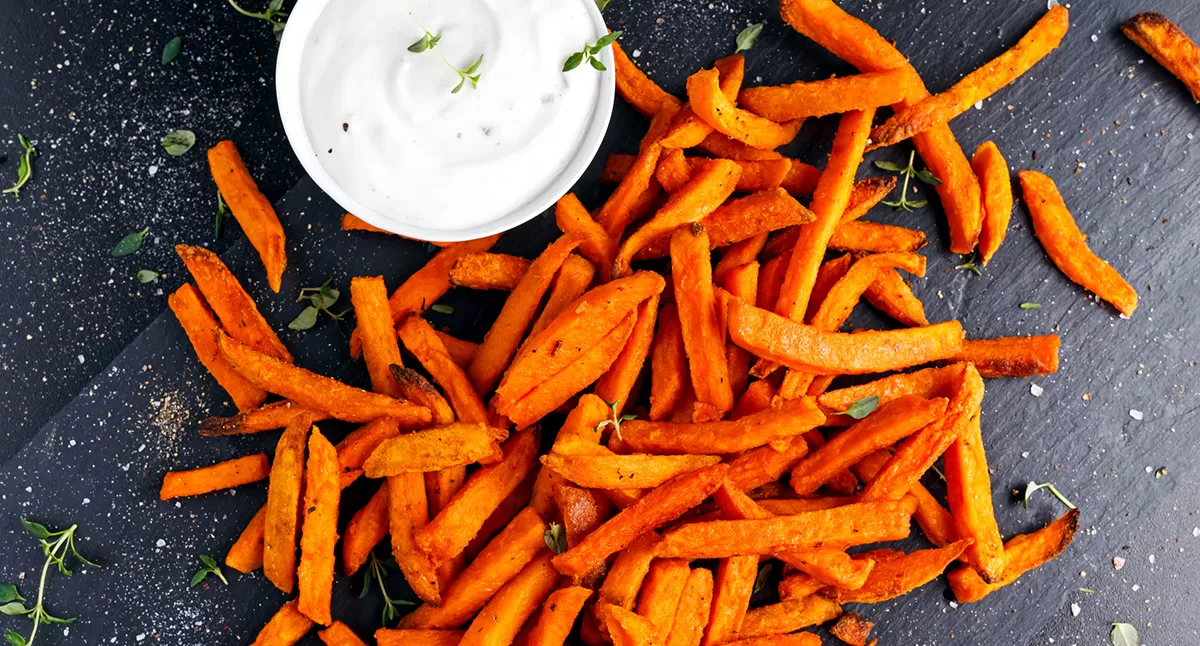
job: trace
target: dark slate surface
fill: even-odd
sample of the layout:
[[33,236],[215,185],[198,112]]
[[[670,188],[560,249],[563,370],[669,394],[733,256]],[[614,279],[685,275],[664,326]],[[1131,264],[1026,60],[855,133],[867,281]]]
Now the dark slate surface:
[[[18,514],[54,525],[81,524],[81,549],[106,567],[68,579],[51,576],[50,609],[80,622],[41,633],[38,644],[245,644],[284,599],[258,575],[231,577],[232,586],[187,587],[199,553],[221,556],[266,495],[262,485],[176,503],[156,501],[161,473],[271,448],[276,437],[201,439],[194,433],[201,417],[231,410],[224,396],[195,360],[169,312],[133,334],[161,308],[163,297],[126,281],[142,265],[166,271],[165,291],[180,284],[182,268],[170,255],[170,243],[209,239],[211,190],[200,154],[175,160],[157,152],[159,131],[186,124],[201,134],[201,146],[222,135],[238,139],[269,193],[277,196],[295,174],[271,109],[270,37],[255,24],[234,20],[216,3],[132,17],[93,5],[84,11],[16,6],[20,30],[0,33],[0,82],[21,91],[0,122],[7,139],[37,123],[45,154],[27,198],[4,201],[9,289],[25,291],[4,305],[5,410],[17,452],[0,471],[0,578],[34,590],[41,560],[34,540],[20,532]],[[1137,624],[1145,645],[1197,643],[1195,573],[1200,565],[1200,483],[1192,458],[1198,414],[1195,317],[1200,230],[1190,212],[1200,196],[1191,155],[1198,110],[1180,85],[1121,37],[1115,26],[1136,9],[1107,3],[1075,8],[1065,46],[1011,87],[954,122],[966,150],[992,137],[1015,168],[1038,168],[1055,178],[1093,247],[1139,288],[1142,306],[1128,322],[1071,284],[1050,264],[1030,233],[1028,214],[1018,207],[1005,246],[981,278],[953,267],[962,260],[947,253],[937,204],[911,215],[878,208],[870,219],[918,226],[930,234],[928,277],[915,285],[933,320],[960,319],[974,337],[1058,332],[1064,338],[1060,373],[1031,380],[1045,390],[1035,398],[1029,380],[989,381],[984,416],[998,515],[1005,535],[1032,530],[1062,510],[1042,495],[1025,511],[1008,493],[1028,480],[1052,480],[1083,509],[1080,535],[1065,556],[978,604],[955,608],[940,580],[901,600],[856,609],[875,621],[881,644],[1104,644],[1110,621]],[[735,32],[748,21],[767,20],[767,29],[748,58],[748,85],[851,71],[782,25],[770,3],[692,5],[614,1],[607,13],[627,48],[653,77],[678,94],[689,70],[730,50]],[[421,244],[337,231],[338,208],[304,180],[278,206],[289,235],[290,266],[281,295],[270,295],[261,282],[261,266],[233,229],[221,243],[224,257],[249,287],[272,323],[281,330],[300,308],[291,300],[299,287],[332,279],[344,289],[351,275],[382,273],[393,286],[429,257]],[[853,5],[912,57],[932,88],[939,90],[1015,41],[1046,7],[1043,2],[969,2]],[[327,320],[311,332],[282,334],[304,366],[362,384],[362,371],[346,359],[344,333]],[[478,338],[498,303],[493,296],[452,292],[453,316],[429,315],[467,338]],[[334,611],[364,635],[378,624],[376,596],[360,602],[341,578]],[[114,263],[106,250],[137,221],[161,226],[162,237],[128,262]],[[160,44],[176,33],[196,34],[184,43],[189,78],[159,78]],[[631,150],[645,123],[620,104],[604,150]],[[820,166],[828,148],[830,120],[808,125],[792,153]],[[541,218],[501,244],[530,256],[552,235],[553,222]],[[82,383],[82,392],[30,440],[29,421]],[[1200,7],[1177,1],[1158,5],[1189,30],[1200,33]],[[129,77],[102,77],[117,62],[137,67],[138,92],[128,90]],[[593,170],[578,189],[590,206],[602,195]],[[131,338],[133,343],[86,385],[82,379]],[[94,125],[71,123],[66,105],[93,120]],[[358,485],[348,495],[348,508],[370,491]],[[27,631],[28,621],[5,618],[0,625]],[[86,345],[85,365],[65,368]],[[871,159],[908,157],[904,147]],[[1041,310],[1019,310],[1025,300],[1042,303]],[[858,324],[877,322],[870,312],[859,312]],[[29,75],[41,86],[24,98]],[[1128,559],[1122,571],[1113,570],[1113,556]],[[189,121],[172,111],[192,108]]]

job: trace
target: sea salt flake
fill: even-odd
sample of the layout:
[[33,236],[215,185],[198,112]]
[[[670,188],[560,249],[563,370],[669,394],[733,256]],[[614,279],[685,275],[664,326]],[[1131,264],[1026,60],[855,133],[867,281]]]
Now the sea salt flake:
[[1130,409],[1129,413],[1130,417],[1136,420],[1141,421],[1144,419],[1144,415],[1142,411],[1135,409]]
[[1071,603],[1071,612],[1073,617],[1077,617],[1081,611],[1081,607],[1075,603]]
[[980,100],[974,104],[974,108],[977,110],[981,110],[983,107],[983,100]]
[[1043,396],[1044,388],[1035,383],[1031,383],[1030,387],[1030,391],[1033,396],[1038,397]]
[[1131,588],[1132,591],[1136,592],[1140,590],[1140,585],[1136,584],[1134,584]]
[[1200,527],[1194,527],[1192,534],[1193,537],[1200,537]]
[[1148,558],[1149,562],[1153,565],[1156,561],[1156,557],[1154,554],[1150,554]]
[[156,542],[156,546],[161,548],[166,546],[166,542],[165,540],[160,538]]
[[151,165],[148,169],[148,173],[150,177],[151,177],[155,176],[158,170],[158,166],[156,165]]
[[1099,39],[1097,35],[1096,34],[1092,34],[1090,38],[1092,42],[1098,42]]

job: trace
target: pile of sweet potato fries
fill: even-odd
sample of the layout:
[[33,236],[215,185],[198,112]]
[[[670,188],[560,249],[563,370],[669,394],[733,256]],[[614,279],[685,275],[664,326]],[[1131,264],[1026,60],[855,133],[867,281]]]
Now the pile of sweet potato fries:
[[[575,633],[588,645],[819,645],[809,628],[836,621],[829,631],[847,644],[867,644],[871,623],[841,606],[885,602],[947,574],[958,602],[978,601],[1064,551],[1077,529],[1076,509],[1041,529],[1004,540],[997,524],[980,420],[985,377],[1023,377],[1057,371],[1058,336],[967,340],[957,320],[931,324],[901,273],[923,276],[922,233],[859,219],[895,187],[895,179],[855,179],[866,150],[910,139],[935,176],[956,251],[991,259],[1004,238],[1013,201],[1009,169],[995,144],[984,143],[969,162],[946,124],[1014,79],[1055,48],[1067,30],[1067,10],[1055,5],[1014,47],[944,92],[931,96],[906,58],[878,33],[828,0],[782,0],[785,22],[862,70],[860,75],[742,90],[744,59],[729,55],[688,78],[686,102],[661,90],[616,46],[618,90],[651,124],[636,155],[610,157],[604,175],[617,186],[594,213],[570,193],[554,209],[562,236],[532,260],[488,252],[499,236],[447,245],[389,296],[382,277],[354,277],[349,289],[357,322],[350,350],[367,365],[369,391],[301,369],[232,274],[213,252],[181,245],[178,250],[194,280],[169,299],[201,360],[241,412],[204,422],[203,435],[234,435],[283,429],[273,459],[257,455],[165,476],[161,498],[202,494],[268,478],[268,499],[224,560],[242,573],[258,569],[284,593],[297,593],[260,632],[255,645],[292,645],[319,623],[324,643],[343,646],[364,643],[331,615],[331,590],[339,555],[343,574],[353,576],[388,535],[395,560],[422,605],[374,635],[378,645],[506,644],[559,645]],[[1137,295],[1112,268],[1090,252],[1050,178],[1025,170],[1019,176],[1037,236],[1061,271],[1129,316]],[[218,187],[262,258],[275,290],[285,266],[282,228],[229,141],[209,151]],[[505,305],[479,345],[436,331],[421,314],[452,287],[507,291]],[[842,114],[830,157],[821,171],[773,151],[793,138],[805,117]],[[342,528],[338,525],[340,492],[361,477],[379,480],[378,491]],[[840,331],[863,298],[899,323],[893,330]],[[749,608],[762,563],[782,562],[777,604]],[[933,547],[906,553],[886,548],[847,550],[907,538],[913,520]],[[334,445],[313,423],[332,418],[362,424]],[[944,462],[945,505],[920,482],[939,458]],[[868,375],[874,381],[833,389],[837,375]],[[876,127],[875,110],[888,104],[895,114]],[[343,229],[373,230],[348,214]],[[717,559],[716,571],[692,565],[698,559]],[[659,257],[660,272],[633,267]]]

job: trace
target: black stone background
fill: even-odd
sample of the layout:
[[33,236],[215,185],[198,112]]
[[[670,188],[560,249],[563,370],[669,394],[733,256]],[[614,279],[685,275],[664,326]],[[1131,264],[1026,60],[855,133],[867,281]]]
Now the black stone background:
[[[34,177],[20,198],[0,197],[0,275],[7,297],[0,300],[0,420],[0,547],[0,577],[34,593],[42,559],[34,540],[20,529],[18,515],[58,527],[80,523],[80,550],[105,566],[66,578],[51,574],[47,604],[54,614],[80,617],[71,627],[42,627],[37,644],[246,644],[284,599],[258,573],[189,589],[199,553],[221,556],[266,495],[264,486],[165,504],[156,495],[163,472],[272,449],[276,435],[206,440],[195,435],[200,418],[232,411],[224,395],[198,364],[164,301],[185,276],[171,249],[176,242],[208,244],[223,255],[305,367],[362,384],[365,374],[346,358],[344,332],[329,321],[304,334],[286,330],[298,288],[331,278],[345,290],[352,275],[382,274],[394,287],[430,255],[422,244],[337,230],[339,208],[304,178],[280,130],[273,92],[274,41],[266,25],[239,16],[217,0],[144,4],[0,1],[0,178],[16,177],[16,132],[27,134],[39,148]],[[967,152],[988,138],[997,141],[1013,169],[1035,168],[1054,177],[1093,247],[1139,288],[1142,306],[1128,322],[1069,282],[1051,265],[1031,235],[1027,212],[1018,206],[1006,244],[981,278],[954,268],[962,259],[947,253],[937,200],[913,215],[877,208],[870,219],[916,226],[930,234],[929,273],[915,285],[933,320],[960,319],[974,337],[1058,332],[1063,339],[1061,372],[1034,380],[1045,392],[1034,398],[1028,380],[989,381],[984,416],[998,515],[1005,535],[1032,530],[1062,511],[1045,495],[1023,510],[1007,491],[1029,480],[1051,480],[1083,509],[1080,535],[1065,556],[978,604],[954,607],[941,580],[893,603],[855,608],[874,620],[882,644],[1101,644],[1112,620],[1134,623],[1146,645],[1197,644],[1195,577],[1200,519],[1194,433],[1198,414],[1196,306],[1199,233],[1191,212],[1199,196],[1191,153],[1200,113],[1182,86],[1120,35],[1117,24],[1134,12],[1156,8],[1200,35],[1200,6],[1180,0],[1153,3],[1091,2],[1072,6],[1072,27],[1062,47],[1020,81],[953,122]],[[766,29],[748,58],[747,85],[816,78],[853,71],[782,24],[772,2],[696,3],[613,1],[606,18],[650,76],[678,95],[688,72],[731,50],[734,34],[748,22],[767,21]],[[1042,1],[893,1],[844,5],[898,42],[936,92],[1012,44],[1046,8]],[[211,241],[215,197],[202,150],[221,138],[235,139],[265,193],[275,199],[289,237],[289,269],[279,296],[266,290],[260,264],[231,220],[221,240]],[[501,301],[494,296],[459,291],[445,297],[457,313],[428,317],[465,337],[479,339]],[[334,612],[365,636],[378,625],[379,598],[356,599],[358,582],[339,577]],[[619,101],[603,152],[633,150],[645,122]],[[822,166],[834,121],[809,123],[789,154]],[[499,249],[532,256],[553,236],[553,222],[542,217],[500,243]],[[196,149],[181,158],[168,157],[157,142],[171,128],[192,128],[199,137]],[[118,238],[150,225],[145,249],[123,260],[107,255]],[[577,188],[589,206],[603,199],[596,162]],[[165,68],[160,65],[161,46],[176,34],[184,37],[182,56]],[[156,284],[138,285],[132,274],[145,267],[165,274]],[[347,493],[347,513],[371,491],[364,482]],[[25,619],[0,618],[0,626],[29,632]],[[880,325],[871,311],[859,311],[854,324]],[[904,160],[904,146],[870,157]],[[1040,311],[1017,308],[1025,300],[1042,303]],[[1111,565],[1114,555],[1128,560],[1120,572]],[[336,440],[345,427],[324,425]]]

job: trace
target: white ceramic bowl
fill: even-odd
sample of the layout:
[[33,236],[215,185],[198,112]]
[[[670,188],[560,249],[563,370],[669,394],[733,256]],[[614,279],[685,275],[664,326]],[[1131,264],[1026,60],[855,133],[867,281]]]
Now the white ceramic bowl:
[[[615,62],[611,48],[605,48],[599,56],[608,69],[603,72],[598,100],[591,114],[591,122],[564,170],[553,182],[535,194],[520,208],[476,226],[442,229],[416,226],[397,221],[366,206],[339,186],[318,160],[304,122],[301,98],[301,76],[305,45],[314,26],[332,0],[299,0],[291,13],[279,47],[276,69],[276,91],[279,110],[287,138],[304,169],[320,188],[346,210],[376,227],[411,238],[440,242],[452,242],[475,239],[512,229],[550,208],[562,195],[566,194],[591,163],[603,139],[609,123],[615,94]],[[593,2],[584,0],[588,13],[594,25],[597,38],[608,31],[600,12]]]

